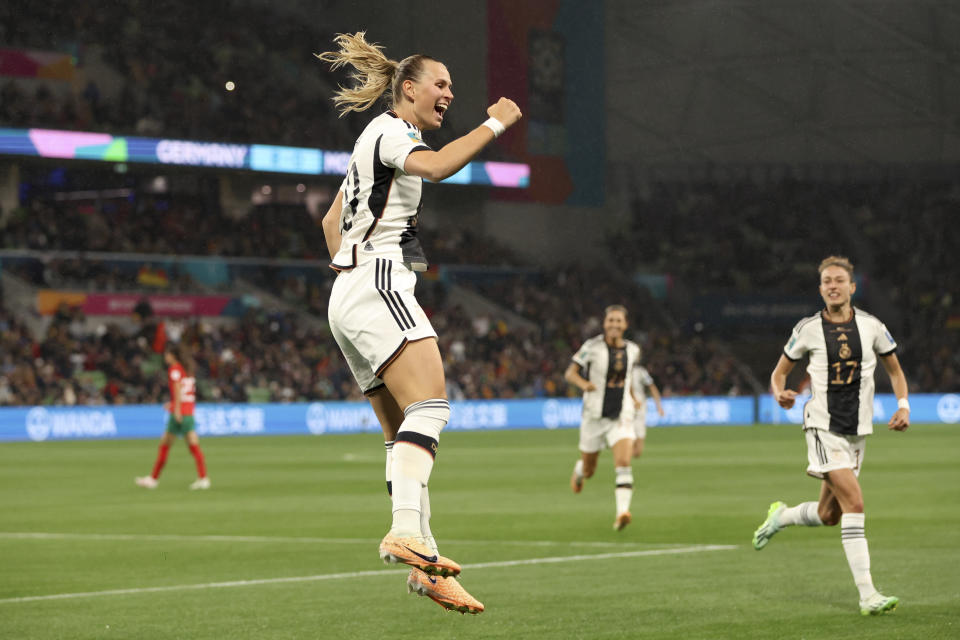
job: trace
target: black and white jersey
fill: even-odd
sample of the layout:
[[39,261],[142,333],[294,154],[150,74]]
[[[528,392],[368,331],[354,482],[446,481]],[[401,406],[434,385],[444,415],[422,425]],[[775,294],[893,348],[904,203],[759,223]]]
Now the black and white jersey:
[[404,173],[403,167],[408,155],[413,151],[431,149],[422,141],[420,129],[390,111],[372,119],[356,142],[345,178],[340,188],[343,194],[343,205],[340,218],[341,246],[331,265],[335,270],[349,269],[376,257],[407,264],[414,271],[426,271],[427,261],[417,238],[418,217],[422,204],[422,178]]
[[632,418],[635,410],[633,402],[629,400],[629,391],[636,364],[639,360],[641,351],[637,344],[626,339],[623,347],[614,347],[607,344],[602,334],[586,340],[571,360],[581,367],[581,376],[594,384],[597,390],[584,392],[583,397],[583,416],[590,418]]
[[830,322],[820,313],[800,321],[794,328],[790,339],[784,348],[784,355],[792,361],[797,361],[809,353],[808,372],[810,376],[812,394],[804,409],[804,428],[816,428],[846,435],[866,435],[872,433],[874,386],[874,373],[878,357],[895,353],[897,344],[883,323],[875,317],[859,309],[853,308],[850,319],[841,323]]

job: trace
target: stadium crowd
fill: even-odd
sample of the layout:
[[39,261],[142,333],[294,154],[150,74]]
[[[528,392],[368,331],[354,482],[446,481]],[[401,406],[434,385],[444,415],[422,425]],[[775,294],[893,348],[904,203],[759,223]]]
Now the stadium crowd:
[[[862,256],[860,275],[867,271],[872,286],[886,286],[897,305],[907,310],[898,337],[912,388],[924,391],[955,391],[960,387],[957,306],[949,285],[960,277],[950,249],[960,244],[948,220],[957,214],[960,187],[952,183],[916,190],[902,183],[862,191],[786,186],[781,198],[767,186],[661,185],[636,208],[636,226],[626,242],[611,243],[614,260],[666,270],[677,280],[723,290],[776,289],[789,292],[813,287],[816,259],[849,231],[829,221],[847,215],[872,247],[885,247],[893,236],[906,246],[923,248],[892,262],[883,254]],[[441,335],[451,397],[523,397],[576,395],[561,376],[571,354],[584,339],[600,332],[599,313],[606,304],[623,303],[631,310],[632,337],[643,346],[645,362],[665,395],[754,393],[767,371],[750,372],[718,337],[673,326],[663,303],[610,269],[573,267],[549,270],[528,265],[510,269],[450,269],[446,278],[422,280],[420,298]],[[30,203],[27,215],[13,216],[4,232],[5,245],[78,251],[104,228],[111,238],[96,246],[106,250],[229,255],[228,251],[313,258],[322,238],[309,215],[303,209],[259,207],[239,222],[190,210],[189,204],[165,208],[152,203],[143,208],[151,222],[98,210],[81,213],[63,205]],[[357,397],[357,390],[327,331],[308,327],[294,314],[259,310],[233,325],[200,321],[166,326],[194,343],[200,368],[202,399],[283,401]],[[151,340],[107,325],[91,332],[75,310],[61,310],[41,340],[34,340],[8,312],[3,315],[0,403],[65,402],[151,402],[163,396]],[[88,258],[35,260],[29,269],[5,259],[5,268],[37,286],[85,286],[92,289],[149,291],[135,270],[118,273]],[[322,319],[332,276],[320,263],[312,277],[267,265],[249,274],[250,281]],[[444,234],[436,253],[448,268],[464,262],[519,265],[521,261],[506,249],[472,233]],[[447,298],[446,283],[477,292],[504,310],[473,316]],[[709,229],[718,216],[733,221],[735,241],[706,242],[689,228]],[[187,274],[173,270],[166,274],[169,292],[196,288]],[[767,225],[776,206],[790,208],[786,230]],[[790,221],[812,219],[821,223],[803,232]],[[764,245],[790,259],[762,260]],[[649,230],[656,209],[668,232]],[[184,233],[189,224],[212,233]],[[155,224],[151,240],[144,240],[149,224]],[[711,252],[715,243],[731,249]],[[284,225],[269,222],[284,215]],[[733,251],[739,242],[750,250]]]
[[[327,330],[307,328],[295,315],[254,310],[238,322],[164,321],[143,312],[133,333],[108,322],[91,326],[80,310],[62,305],[52,318],[43,337],[35,340],[24,324],[5,310],[0,317],[0,404],[114,404],[159,402],[164,396],[160,354],[164,341],[174,339],[190,343],[198,365],[198,393],[204,401],[297,401],[327,399],[359,399],[359,391]],[[598,314],[586,317],[585,323],[572,316],[561,322],[546,322],[537,329],[490,315],[470,315],[461,306],[444,304],[443,285],[435,285],[436,292],[424,291],[424,305],[440,335],[448,380],[448,392],[451,398],[503,398],[577,395],[563,380],[563,371],[581,340],[600,331]],[[716,342],[701,339],[687,340],[666,330],[635,332],[635,337],[648,346],[648,365],[660,381],[664,395],[735,393],[749,389],[732,356],[722,351]]]
[[[94,5],[77,5],[67,12],[57,3],[32,3],[14,0],[0,4],[0,43],[12,48],[72,53],[81,73],[81,86],[67,93],[8,79],[0,89],[0,125],[15,127],[48,127],[113,133],[243,142],[259,142],[328,148],[349,148],[354,136],[335,116],[327,98],[332,90],[311,53],[333,36],[321,30],[322,21],[306,25],[278,7],[221,0],[181,5],[173,12],[163,3],[135,0],[124,4],[124,11],[102,11]],[[88,68],[95,58],[109,70],[98,74]],[[226,91],[226,82],[234,82],[234,90]]]

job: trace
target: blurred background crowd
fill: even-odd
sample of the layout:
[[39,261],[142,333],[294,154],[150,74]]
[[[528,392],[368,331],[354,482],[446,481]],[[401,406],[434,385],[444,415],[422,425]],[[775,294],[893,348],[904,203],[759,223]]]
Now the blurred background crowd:
[[[768,378],[791,324],[720,325],[702,313],[703,296],[790,295],[808,300],[807,316],[818,309],[816,264],[830,252],[848,253],[859,270],[857,303],[886,320],[901,346],[901,360],[914,391],[960,391],[960,305],[955,297],[960,276],[960,179],[923,180],[891,172],[882,179],[649,180],[632,183],[624,217],[630,223],[606,235],[602,265],[575,260],[539,262],[508,248],[471,225],[432,226],[426,214],[420,237],[433,264],[417,292],[440,337],[451,399],[576,396],[561,375],[581,341],[599,333],[603,307],[613,303],[630,309],[631,337],[643,347],[644,361],[664,395],[748,395],[766,392]],[[134,186],[118,198],[58,199],[54,189],[21,188],[18,205],[0,211],[0,264],[6,285],[0,292],[0,405],[156,403],[166,394],[160,352],[166,339],[190,343],[197,363],[201,401],[276,402],[361,398],[325,324],[326,301],[334,275],[327,267],[319,210],[300,202],[253,202],[239,217],[208,193],[155,193]],[[329,98],[340,77],[320,72],[310,53],[333,37],[319,25],[307,30],[278,7],[224,0],[180,5],[174,14],[161,3],[132,0],[123,11],[99,11],[95,4],[78,4],[66,12],[53,3],[13,1],[0,4],[0,46],[12,49],[69,51],[81,72],[70,91],[53,91],[48,84],[0,76],[0,127],[34,127],[349,150],[367,117],[337,118]],[[79,306],[63,304],[49,317],[30,316],[11,303],[10,283],[27,288],[96,292],[222,294],[259,300],[232,318],[165,318],[144,301],[130,318],[86,318]],[[234,259],[232,275],[213,287],[184,266],[183,257]],[[118,176],[106,168],[85,178],[93,190],[116,184]],[[458,133],[454,119],[433,142],[436,147]],[[654,274],[667,284],[662,292],[634,274]]]

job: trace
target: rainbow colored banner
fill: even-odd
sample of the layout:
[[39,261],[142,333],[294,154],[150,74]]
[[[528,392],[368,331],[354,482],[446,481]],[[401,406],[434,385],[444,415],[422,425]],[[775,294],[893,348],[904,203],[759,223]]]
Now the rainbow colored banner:
[[[213,168],[308,175],[345,175],[351,152],[285,146],[145,138],[130,136],[115,136],[111,134],[43,129],[0,129],[0,155],[13,155],[98,161],[119,163],[124,162]],[[527,188],[530,183],[530,166],[526,164],[495,162],[473,162],[443,182],[449,184],[478,185],[513,188]]]

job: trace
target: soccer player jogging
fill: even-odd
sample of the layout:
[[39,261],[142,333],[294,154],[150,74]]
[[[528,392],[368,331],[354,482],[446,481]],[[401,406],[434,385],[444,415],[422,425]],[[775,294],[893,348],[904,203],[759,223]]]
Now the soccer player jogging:
[[198,478],[189,487],[193,490],[205,490],[210,488],[210,480],[206,473],[205,459],[195,430],[194,409],[196,397],[195,365],[188,346],[182,343],[178,345],[167,343],[164,352],[164,359],[168,367],[167,375],[171,399],[163,408],[169,413],[166,430],[161,440],[153,470],[150,475],[135,478],[135,483],[139,486],[150,489],[156,488],[160,474],[166,462],[170,448],[178,435],[183,435],[196,464]]
[[660,392],[647,369],[641,365],[637,363],[632,379],[631,391],[636,411],[633,424],[635,437],[633,447],[633,458],[640,458],[644,450],[646,431],[646,402],[647,390],[654,401],[659,416],[663,417],[665,413],[662,405]]
[[327,307],[330,329],[360,387],[369,400],[383,430],[387,449],[388,489],[392,488],[393,519],[391,528],[379,545],[382,560],[411,565],[407,588],[427,596],[448,609],[480,614],[484,605],[468,594],[454,577],[460,573],[460,565],[440,555],[429,525],[430,512],[427,486],[436,455],[440,432],[449,420],[450,408],[446,397],[444,371],[435,331],[414,296],[416,272],[425,270],[428,264],[417,237],[423,179],[438,182],[456,173],[492,141],[522,117],[516,103],[504,97],[487,109],[488,120],[435,152],[422,140],[421,131],[439,128],[454,98],[450,73],[442,63],[426,55],[412,55],[398,62],[387,58],[379,46],[366,42],[363,32],[337,35],[338,50],[317,56],[335,68],[351,65],[356,86],[340,89],[333,100],[342,112],[367,110],[383,96],[391,108],[369,122],[355,144],[344,181],[322,223],[332,266],[338,272]]
[[771,377],[772,394],[782,408],[789,409],[794,405],[798,392],[785,388],[788,374],[805,354],[809,354],[808,369],[812,394],[803,411],[803,426],[808,448],[808,475],[822,479],[819,502],[803,502],[791,508],[779,500],[770,505],[766,519],[753,535],[754,548],[761,551],[777,532],[788,526],[841,526],[842,545],[859,594],[859,605],[862,615],[876,615],[895,610],[899,598],[880,594],[873,584],[865,528],[864,501],[858,478],[863,463],[866,436],[872,433],[874,389],[873,374],[879,357],[889,377],[898,400],[898,408],[889,421],[890,430],[905,431],[909,425],[908,385],[896,355],[897,344],[879,319],[852,306],[851,298],[856,289],[853,265],[845,257],[831,256],[820,263],[820,293],[827,307],[816,315],[802,320],[796,325]]
[[631,391],[633,372],[640,356],[639,345],[623,338],[627,325],[627,309],[620,305],[611,305],[604,310],[603,334],[587,339],[575,354],[564,375],[566,381],[583,391],[583,405],[579,439],[580,458],[575,463],[570,483],[575,494],[582,491],[584,481],[594,475],[600,452],[605,446],[612,450],[615,469],[615,494],[616,514],[613,528],[619,532],[633,520],[630,511],[633,490],[633,477],[631,463],[634,439],[633,423],[635,407]]

